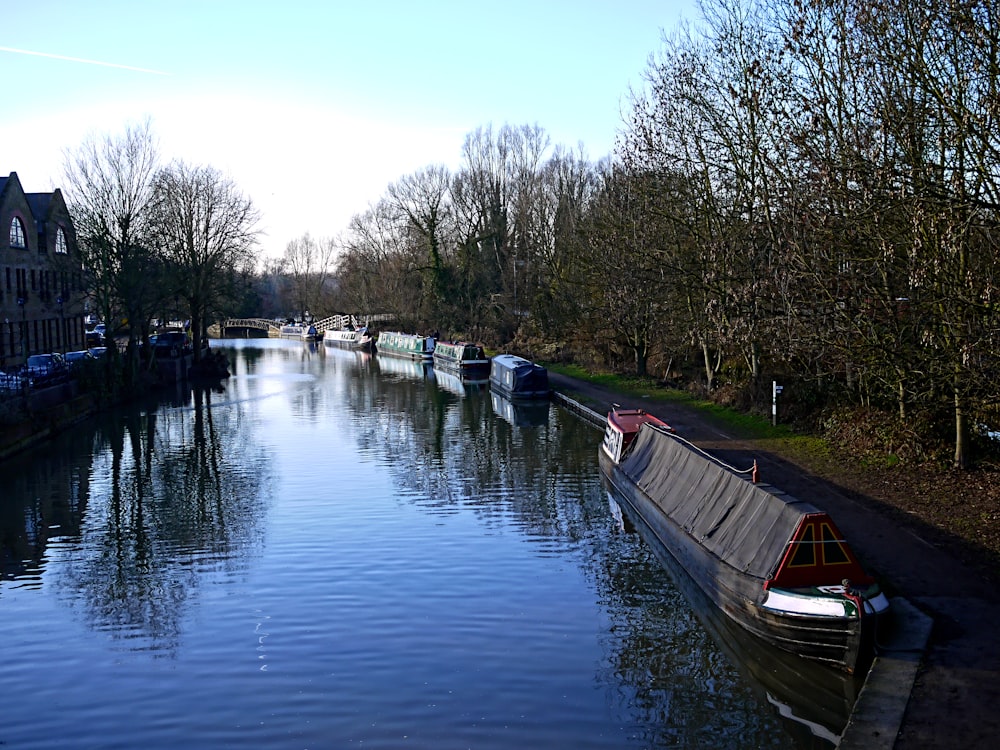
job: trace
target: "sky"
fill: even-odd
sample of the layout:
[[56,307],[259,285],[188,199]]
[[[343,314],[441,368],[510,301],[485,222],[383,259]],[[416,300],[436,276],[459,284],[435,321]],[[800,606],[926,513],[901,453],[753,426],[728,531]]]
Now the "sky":
[[214,167],[230,178],[261,212],[261,248],[266,255],[281,256],[288,242],[308,233],[317,239],[344,234],[351,218],[383,198],[389,184],[432,164],[458,169],[465,136],[480,127],[539,125],[556,145],[579,148],[593,161],[612,153],[631,87],[639,87],[650,56],[682,19],[696,21],[696,0],[508,0],[498,3],[449,0],[141,0],[36,0],[6,3],[0,13],[0,69],[5,105],[0,121],[0,176],[16,172],[26,192],[46,192],[63,186],[65,156],[91,136],[117,135],[149,117],[163,159]]

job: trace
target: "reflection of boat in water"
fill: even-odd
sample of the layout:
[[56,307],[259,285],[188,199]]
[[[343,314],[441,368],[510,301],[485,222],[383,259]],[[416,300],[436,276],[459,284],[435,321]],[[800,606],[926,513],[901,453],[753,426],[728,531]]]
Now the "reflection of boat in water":
[[489,373],[490,361],[481,345],[465,342],[447,342],[437,341],[434,346],[433,357],[433,362],[436,369],[456,373],[465,376],[487,378]]
[[492,390],[491,399],[493,410],[496,414],[514,426],[521,427],[541,426],[547,423],[549,415],[549,402],[540,400],[513,401]]
[[613,516],[623,521],[622,528],[636,530],[691,604],[693,611],[720,649],[743,674],[749,685],[781,718],[786,729],[802,747],[836,747],[851,715],[863,678],[795,655],[773,647],[754,636],[722,613],[678,562],[645,521],[603,475],[602,483],[608,494]]
[[677,437],[665,423],[640,410],[614,410],[609,413],[604,442],[599,450],[600,469],[624,500],[645,520],[659,539],[717,607],[739,625],[775,647],[851,672],[865,672],[873,659],[877,626],[889,608],[888,600],[864,569],[827,513],[766,485],[758,485]]
[[279,330],[279,334],[281,338],[301,340],[313,342],[319,340],[320,335],[315,326],[305,323],[288,323],[281,326]]
[[500,354],[493,357],[490,366],[490,387],[505,398],[516,400],[525,399],[548,399],[550,395],[547,370],[543,367],[518,356],[510,354]]
[[378,356],[376,359],[380,373],[413,379],[435,379],[435,373],[430,360],[423,361],[408,359],[404,359],[392,356]]
[[366,327],[349,327],[338,330],[326,330],[323,336],[324,346],[365,351],[371,351],[374,347],[374,340]]
[[432,358],[435,346],[435,338],[428,336],[383,331],[379,334],[376,346],[378,354],[385,354],[407,359],[420,360],[430,362]]
[[463,397],[471,392],[477,392],[488,386],[488,378],[483,374],[468,373],[460,375],[446,370],[441,370],[435,366],[434,371],[436,383],[443,389]]
[[361,369],[366,369],[371,363],[373,356],[370,352],[363,349],[348,349],[337,347],[330,347],[324,346],[323,350],[326,357],[339,362],[349,363],[357,366]]

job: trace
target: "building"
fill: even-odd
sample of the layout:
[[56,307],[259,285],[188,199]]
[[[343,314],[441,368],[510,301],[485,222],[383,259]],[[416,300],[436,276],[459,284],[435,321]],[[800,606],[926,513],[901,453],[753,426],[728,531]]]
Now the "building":
[[16,172],[12,172],[8,177],[0,177],[0,369],[21,365],[30,354],[56,351],[63,352],[85,347],[84,307],[85,287],[81,258],[69,212],[59,189],[49,193],[25,193]]

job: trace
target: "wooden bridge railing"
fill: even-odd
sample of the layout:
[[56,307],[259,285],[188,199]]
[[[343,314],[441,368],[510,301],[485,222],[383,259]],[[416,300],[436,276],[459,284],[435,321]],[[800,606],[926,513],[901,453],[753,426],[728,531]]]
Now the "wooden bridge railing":
[[[338,314],[314,321],[313,325],[321,332],[328,330],[338,330],[350,324],[355,326],[390,321],[395,317],[391,314],[357,315],[343,314]],[[224,335],[225,331],[231,329],[254,329],[266,331],[269,336],[278,336],[281,324],[270,319],[254,318],[235,318],[225,320],[218,328],[218,335]],[[213,334],[216,328],[214,325],[210,330]]]

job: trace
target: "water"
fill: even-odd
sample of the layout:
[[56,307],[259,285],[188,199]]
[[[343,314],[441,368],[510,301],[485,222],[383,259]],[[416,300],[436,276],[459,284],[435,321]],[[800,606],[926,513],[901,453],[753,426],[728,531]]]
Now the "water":
[[601,435],[555,405],[522,410],[492,399],[485,384],[467,386],[423,366],[279,340],[231,341],[234,376],[217,389],[178,389],[158,401],[95,418],[28,455],[0,464],[0,624],[3,664],[0,674],[0,746],[15,748],[224,748],[498,748],[823,747],[838,731],[787,718],[788,706],[754,678],[729,641],[703,619],[601,486],[595,455]]

